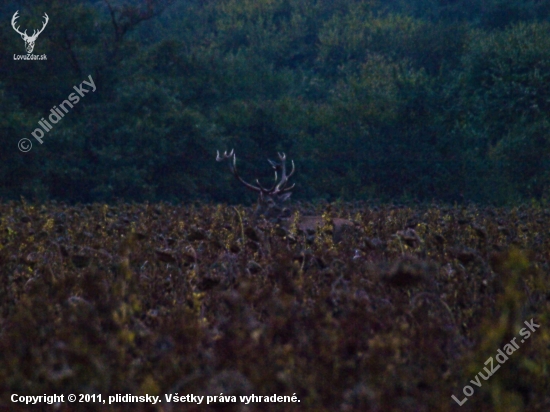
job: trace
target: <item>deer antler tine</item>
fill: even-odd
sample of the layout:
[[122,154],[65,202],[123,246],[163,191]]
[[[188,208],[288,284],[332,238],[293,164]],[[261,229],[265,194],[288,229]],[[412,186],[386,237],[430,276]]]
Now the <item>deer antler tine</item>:
[[33,31],[33,36],[31,37],[38,37],[39,34],[44,30],[47,25],[49,21],[49,17],[48,16],[45,12],[44,14],[44,20],[42,28],[38,30],[33,30],[37,32],[35,34]]
[[291,160],[292,168],[290,173],[287,177],[287,179],[291,177],[294,174],[295,170],[295,166],[293,160]]
[[295,183],[293,184],[289,187],[282,190],[281,191],[280,193],[285,193],[290,191],[295,187]]
[[237,175],[236,168],[236,155],[233,150],[232,150],[230,155],[227,157],[233,157],[232,166],[230,161],[230,167],[232,171],[235,175]]
[[281,175],[281,180],[277,186],[275,188],[276,191],[280,191],[284,189],[288,182],[288,179],[290,175],[287,176],[286,171],[286,156],[284,152],[279,152],[281,153],[278,153],[279,158],[281,161],[280,165],[281,171],[282,177]]
[[231,151],[229,154],[226,150],[221,157],[219,151],[217,150],[216,160],[218,161],[222,161],[231,157],[234,156],[234,150],[231,150]]
[[272,193],[276,187],[277,185],[277,180],[278,174],[277,176],[277,172],[275,169],[275,181],[272,187],[268,189],[265,188],[260,184],[259,179],[256,179],[256,181],[258,185],[262,190],[264,192],[267,194]]
[[26,37],[26,29],[23,33],[19,30],[20,26],[17,26],[16,28],[17,20],[19,17],[18,12],[20,11],[16,11],[13,16],[12,19],[11,24],[12,22],[12,26],[17,33],[23,36],[24,34]]
[[261,192],[269,192],[269,190],[264,188],[259,181],[259,179],[256,179],[255,181],[260,189],[263,191]]
[[229,159],[229,167],[232,174],[246,187],[251,190],[262,193],[264,189],[260,186],[255,186],[243,180],[238,173],[236,164],[237,158],[233,148],[229,153],[226,150],[223,155],[224,156],[219,156],[219,152],[216,160],[220,161],[224,160]]

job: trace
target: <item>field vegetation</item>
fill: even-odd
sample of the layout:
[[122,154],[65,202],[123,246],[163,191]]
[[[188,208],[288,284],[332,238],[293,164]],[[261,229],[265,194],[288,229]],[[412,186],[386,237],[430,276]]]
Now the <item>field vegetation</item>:
[[[2,408],[19,409],[9,401],[9,394],[35,395],[81,393],[112,395],[116,394],[281,395],[297,394],[300,404],[193,404],[119,404],[100,407],[109,411],[139,410],[362,411],[548,411],[550,407],[549,387],[550,337],[550,210],[537,205],[513,208],[488,208],[469,206],[375,206],[362,203],[299,204],[300,213],[348,218],[354,222],[354,231],[337,244],[333,240],[329,223],[313,233],[301,233],[293,226],[288,231],[267,220],[254,221],[250,209],[200,203],[176,206],[163,203],[70,205],[62,203],[29,204],[23,200],[0,204],[0,388]],[[479,389],[470,382],[476,375],[531,319],[540,326]],[[476,391],[461,408],[450,396],[463,400],[463,386],[471,385]],[[75,410],[67,403],[57,410]]]

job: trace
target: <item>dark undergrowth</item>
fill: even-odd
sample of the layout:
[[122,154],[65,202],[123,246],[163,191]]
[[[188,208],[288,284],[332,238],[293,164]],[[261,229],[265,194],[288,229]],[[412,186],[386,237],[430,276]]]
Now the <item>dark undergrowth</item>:
[[[550,211],[536,207],[505,209],[466,207],[420,206],[416,208],[343,204],[319,207],[301,205],[301,214],[322,213],[354,220],[357,229],[335,245],[328,224],[315,233],[288,232],[267,221],[252,222],[252,214],[244,208],[201,204],[184,206],[162,204],[76,205],[11,202],[0,206],[0,406],[8,410],[49,410],[47,406],[26,406],[10,402],[10,395],[103,394],[161,395],[162,404],[60,404],[55,410],[262,411],[550,411],[549,378],[550,344]],[[213,403],[207,405],[166,403],[165,394],[214,396],[267,395],[297,396],[301,403]],[[488,358],[496,355],[515,337],[519,347],[487,380],[478,380]],[[539,326],[523,344],[519,332],[531,318]],[[475,391],[461,407],[450,396],[463,401],[466,384]]]

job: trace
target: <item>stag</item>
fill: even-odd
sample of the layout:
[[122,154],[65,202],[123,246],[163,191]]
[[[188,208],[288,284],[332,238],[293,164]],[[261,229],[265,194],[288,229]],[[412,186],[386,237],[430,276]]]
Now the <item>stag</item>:
[[44,12],[44,18],[45,20],[41,29],[37,31],[38,30],[33,30],[33,36],[28,36],[25,29],[24,33],[19,30],[19,26],[16,28],[16,20],[19,18],[17,10],[13,15],[11,23],[14,30],[19,34],[20,34],[25,43],[25,47],[28,54],[32,54],[35,44],[35,42],[38,37],[45,28],[48,23],[49,19],[48,15]]
[[[248,189],[258,193],[258,204],[255,213],[255,217],[262,215],[267,219],[278,223],[284,228],[288,230],[292,224],[291,213],[290,209],[284,207],[284,203],[290,199],[295,184],[289,185],[289,178],[295,173],[295,166],[293,160],[290,173],[287,174],[286,161],[286,155],[283,153],[278,153],[280,163],[267,159],[274,171],[275,179],[273,185],[269,188],[264,187],[256,178],[256,185],[247,182],[238,174],[236,163],[236,155],[233,149],[230,153],[225,152],[221,156],[218,150],[216,158],[217,162],[227,161],[231,172],[237,180],[243,184]],[[296,225],[299,231],[303,233],[312,233],[324,224],[324,220],[322,216],[300,216]],[[346,219],[338,218],[332,218],[332,224],[334,229],[333,234],[333,241],[339,242],[346,230],[354,226],[353,222]],[[281,179],[277,181],[280,173]]]

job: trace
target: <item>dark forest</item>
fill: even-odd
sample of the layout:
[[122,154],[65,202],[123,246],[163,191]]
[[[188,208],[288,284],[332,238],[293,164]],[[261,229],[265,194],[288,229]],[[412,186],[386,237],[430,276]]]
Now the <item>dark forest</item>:
[[[244,176],[267,178],[266,159],[283,150],[297,164],[295,199],[462,202],[501,205],[546,201],[548,195],[549,169],[548,131],[550,92],[549,2],[542,1],[448,1],[426,0],[390,1],[294,0],[152,1],[127,2],[105,1],[32,1],[6,2],[0,9],[0,135],[1,141],[0,198],[78,202],[149,201],[202,201],[251,202],[214,159],[216,150],[236,149]],[[30,135],[44,117],[90,75],[98,89],[88,94],[39,142]],[[24,44],[9,24],[13,11],[21,9],[18,24],[30,30],[39,28],[44,11],[52,20],[37,40],[34,53],[48,55],[45,61],[13,61],[13,54],[24,54]],[[23,137],[32,141],[33,149],[22,154],[16,146]]]

